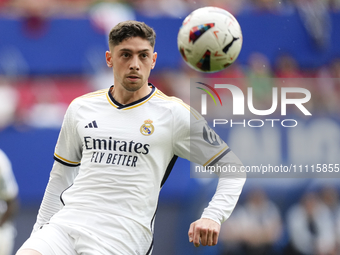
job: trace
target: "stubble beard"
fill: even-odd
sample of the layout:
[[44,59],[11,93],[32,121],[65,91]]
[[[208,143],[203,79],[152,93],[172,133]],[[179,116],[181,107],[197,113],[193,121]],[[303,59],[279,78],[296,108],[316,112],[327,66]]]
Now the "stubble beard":
[[137,91],[142,88],[145,83],[146,82],[142,79],[141,79],[137,82],[124,82],[124,80],[121,84],[124,88],[125,89],[130,92],[134,92]]

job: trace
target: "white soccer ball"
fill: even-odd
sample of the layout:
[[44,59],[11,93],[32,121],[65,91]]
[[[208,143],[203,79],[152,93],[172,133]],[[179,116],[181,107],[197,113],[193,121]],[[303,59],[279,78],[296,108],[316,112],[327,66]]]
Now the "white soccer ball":
[[216,72],[226,68],[236,60],[241,50],[243,38],[241,28],[238,22],[232,14],[225,10],[217,7],[204,7],[196,10],[191,13],[185,18],[181,27],[178,33],[178,48],[185,62],[194,69],[201,72]]

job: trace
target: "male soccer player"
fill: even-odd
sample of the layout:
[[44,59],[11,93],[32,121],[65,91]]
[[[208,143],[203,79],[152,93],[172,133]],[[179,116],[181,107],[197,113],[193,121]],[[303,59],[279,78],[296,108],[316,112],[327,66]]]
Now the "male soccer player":
[[13,224],[12,220],[17,210],[17,204],[18,186],[13,173],[11,163],[9,159],[5,153],[0,149],[0,255],[11,255],[13,251],[14,243],[16,234],[16,230]]
[[[216,164],[241,166],[240,162],[223,141],[219,140],[212,141],[205,136],[211,131],[207,126],[206,121],[194,110],[177,98],[166,96],[153,85],[147,82],[150,72],[155,66],[157,55],[154,51],[155,33],[152,28],[141,22],[129,21],[120,23],[112,29],[109,35],[109,49],[106,53],[107,66],[113,69],[114,85],[109,88],[79,97],[71,103],[66,113],[54,154],[55,161],[32,234],[19,250],[17,255],[106,254],[151,254],[153,247],[153,227],[159,192],[178,156],[206,166]],[[231,178],[220,178],[216,193],[200,219],[191,224],[189,231],[189,241],[196,245],[216,245],[221,223],[228,218],[237,201],[245,180],[244,175]]]

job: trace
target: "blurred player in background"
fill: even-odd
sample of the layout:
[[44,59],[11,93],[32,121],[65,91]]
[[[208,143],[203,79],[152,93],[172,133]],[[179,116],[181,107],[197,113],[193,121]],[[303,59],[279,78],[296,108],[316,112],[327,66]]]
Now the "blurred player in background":
[[16,234],[16,230],[13,224],[12,219],[17,210],[17,203],[18,187],[15,178],[13,174],[11,165],[10,161],[4,152],[0,149],[0,255],[11,255],[13,250],[14,243]]
[[280,212],[276,205],[268,197],[265,191],[259,188],[252,188],[247,195],[247,198],[244,204],[235,209],[231,218],[224,225],[221,231],[221,237],[225,243],[224,252],[223,254],[234,255],[271,255],[276,254],[274,247],[279,240],[282,232],[282,222]]
[[[239,169],[242,164],[229,148],[207,125],[206,121],[194,110],[177,98],[166,96],[147,80],[156,63],[157,54],[154,49],[156,35],[153,29],[141,22],[129,21],[120,23],[112,29],[109,35],[109,49],[106,53],[107,66],[113,69],[114,86],[78,98],[71,103],[66,113],[55,151],[55,161],[32,235],[18,251],[17,255],[106,254],[152,254],[154,223],[159,193],[177,158],[182,157],[208,167],[214,165],[227,166],[232,165]],[[216,193],[200,218],[191,224],[188,232],[189,240],[196,246],[217,244],[221,224],[229,217],[237,202],[245,180],[244,172],[234,175],[220,176]]]
[[288,210],[287,217],[287,229],[291,240],[286,252],[288,254],[295,255],[324,254],[331,255],[336,254],[335,226],[334,222],[332,220],[332,216],[331,212],[320,200],[316,193],[312,191],[306,191],[300,200],[300,202],[294,205]]

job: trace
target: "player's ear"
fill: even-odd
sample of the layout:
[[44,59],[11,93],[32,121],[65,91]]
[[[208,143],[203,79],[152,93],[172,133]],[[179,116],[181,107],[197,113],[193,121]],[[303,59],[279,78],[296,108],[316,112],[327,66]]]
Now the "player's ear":
[[157,52],[155,52],[153,53],[152,62],[151,69],[154,69],[156,62],[157,56]]
[[110,51],[106,51],[105,55],[106,59],[107,66],[111,68],[112,66],[113,68],[113,63],[112,56]]

